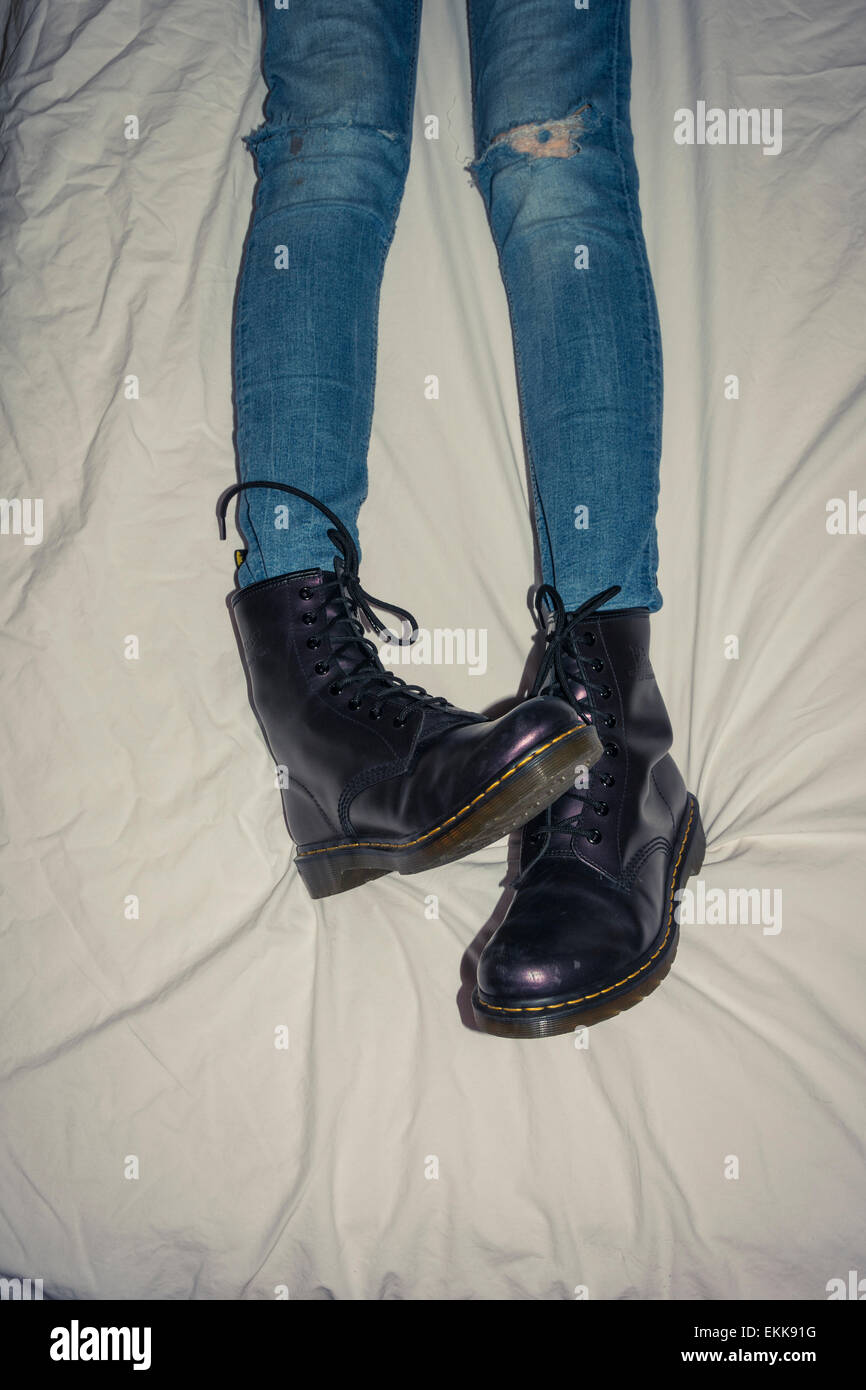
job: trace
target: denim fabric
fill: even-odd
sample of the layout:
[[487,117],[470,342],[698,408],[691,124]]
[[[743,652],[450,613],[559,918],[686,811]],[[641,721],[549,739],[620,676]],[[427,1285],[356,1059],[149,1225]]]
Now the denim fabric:
[[[592,0],[584,10],[565,0],[467,0],[476,154],[469,168],[485,203],[510,309],[523,428],[543,573],[571,609],[611,583],[623,588],[608,607],[660,607],[655,524],[662,417],[662,362],[658,316],[641,223],[629,107],[631,64],[628,0]],[[238,294],[234,362],[240,480],[277,478],[314,493],[342,517],[357,540],[357,517],[367,486],[366,461],[374,397],[379,290],[408,169],[422,0],[309,0],[285,10],[263,5],[265,79],[269,87],[264,124],[246,138],[260,176]],[[261,489],[242,494],[238,519],[249,549],[237,579],[243,585],[275,574],[331,563],[332,550],[316,512],[286,495]]]

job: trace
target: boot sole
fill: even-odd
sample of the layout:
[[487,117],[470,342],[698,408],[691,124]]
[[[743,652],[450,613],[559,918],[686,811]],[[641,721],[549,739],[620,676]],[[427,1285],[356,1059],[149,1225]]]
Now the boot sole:
[[523,825],[560,796],[577,763],[591,768],[601,755],[602,746],[596,731],[587,725],[566,731],[529,752],[501,772],[498,778],[440,824],[408,839],[391,841],[358,840],[337,842],[297,851],[295,863],[311,897],[316,899],[344,892],[392,872],[408,875],[451,862],[486,846]]
[[624,978],[575,999],[503,1006],[481,998],[477,989],[472,994],[473,1011],[478,1031],[501,1037],[534,1038],[560,1035],[579,1026],[589,1026],[612,1018],[646,998],[663,982],[675,960],[679,936],[679,926],[675,916],[674,894],[702,867],[706,846],[697,799],[690,793],[681,832],[666,886],[667,914],[660,932],[646,959]]

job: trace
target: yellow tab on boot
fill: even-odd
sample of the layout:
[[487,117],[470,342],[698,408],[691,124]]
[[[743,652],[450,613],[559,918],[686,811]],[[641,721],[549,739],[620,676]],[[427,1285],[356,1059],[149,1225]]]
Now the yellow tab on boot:
[[244,562],[247,555],[247,551],[243,549],[237,549],[234,553],[236,567],[239,568]]

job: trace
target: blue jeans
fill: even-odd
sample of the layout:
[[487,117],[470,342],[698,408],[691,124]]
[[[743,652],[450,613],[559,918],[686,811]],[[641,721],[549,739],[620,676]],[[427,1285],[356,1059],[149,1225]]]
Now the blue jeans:
[[[486,206],[510,309],[523,431],[543,574],[571,608],[613,583],[623,590],[608,606],[660,608],[655,524],[662,418],[662,362],[658,316],[642,228],[629,112],[631,61],[628,0],[593,0],[582,10],[569,0],[467,0],[476,153],[469,168]],[[346,522],[357,543],[357,517],[367,489],[366,459],[374,399],[379,292],[410,159],[421,0],[308,0],[283,10],[264,0],[264,75],[269,89],[262,125],[245,138],[260,175],[238,293],[234,355],[240,481],[282,479],[319,497]],[[249,550],[237,576],[241,586],[288,571],[332,565],[332,550],[317,512],[284,493],[259,488],[240,495],[238,520]]]

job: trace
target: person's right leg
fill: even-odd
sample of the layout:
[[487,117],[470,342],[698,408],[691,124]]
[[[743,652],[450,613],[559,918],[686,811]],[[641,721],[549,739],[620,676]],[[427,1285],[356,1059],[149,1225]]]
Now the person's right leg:
[[577,710],[558,698],[533,699],[495,720],[460,709],[385,670],[358,617],[378,626],[358,575],[357,515],[366,487],[366,457],[373,403],[379,288],[408,165],[420,0],[309,0],[288,10],[266,9],[265,73],[269,90],[265,125],[249,139],[262,177],[242,273],[236,324],[239,481],[224,492],[217,507],[223,536],[227,503],[240,492],[240,525],[250,544],[230,601],[257,716],[278,770],[286,822],[297,847],[296,866],[313,897],[341,892],[391,871],[410,873],[461,857],[524,823],[562,790],[575,760],[594,761],[602,751],[598,736]]
[[[263,3],[264,44],[263,71],[269,88],[263,124],[245,139],[261,175],[240,279],[234,334],[234,362],[240,480],[280,479],[321,497],[344,519],[357,545],[357,515],[366,492],[366,459],[373,410],[379,292],[409,165],[421,0],[313,0],[279,9]],[[284,492],[258,489],[240,495],[239,524],[249,549],[236,577],[241,587],[288,571],[329,563],[332,555],[320,514]]]

